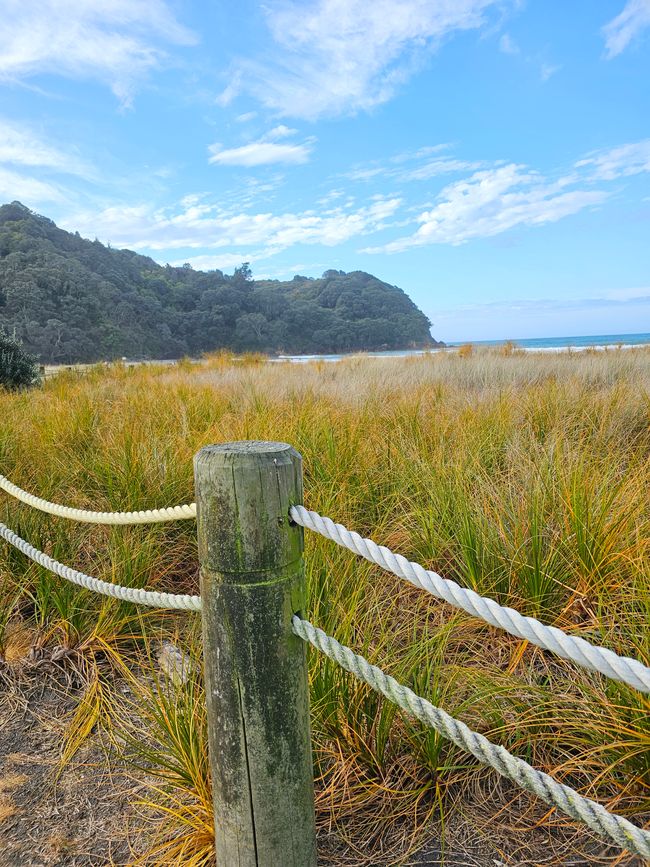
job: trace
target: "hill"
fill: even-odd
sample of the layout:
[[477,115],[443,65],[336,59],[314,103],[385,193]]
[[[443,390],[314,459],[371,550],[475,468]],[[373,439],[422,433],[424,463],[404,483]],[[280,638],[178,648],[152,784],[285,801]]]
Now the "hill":
[[316,353],[425,347],[437,345],[430,335],[430,322],[402,290],[364,272],[327,271],[318,280],[297,275],[290,281],[254,280],[246,262],[230,276],[219,271],[195,272],[188,264],[182,267],[162,266],[150,258],[128,250],[116,250],[59,228],[50,219],[36,214],[17,201],[0,207],[0,329],[14,332],[41,361],[51,363],[87,362],[126,356],[130,358],[174,358],[219,349],[292,353]]

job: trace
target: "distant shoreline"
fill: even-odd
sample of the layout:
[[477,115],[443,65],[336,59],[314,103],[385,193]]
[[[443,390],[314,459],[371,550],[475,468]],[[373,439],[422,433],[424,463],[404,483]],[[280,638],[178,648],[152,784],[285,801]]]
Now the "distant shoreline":
[[[588,350],[601,351],[650,347],[650,333],[627,335],[610,335],[586,337],[546,338],[531,338],[524,340],[474,341],[451,343],[426,349],[413,349],[374,351],[355,351],[348,353],[296,355],[265,355],[266,360],[271,363],[286,363],[333,362],[354,358],[403,358],[458,351],[461,347],[470,345],[478,349],[496,349],[510,345],[514,351],[522,351],[528,353],[543,353],[582,352]],[[127,366],[135,366],[151,364],[176,365],[184,359],[117,359],[110,361],[100,361],[92,363],[68,363],[43,365],[45,376],[50,376],[65,370],[84,370],[100,365],[123,364]],[[203,358],[189,359],[199,364]],[[622,338],[633,339],[628,341]]]
[[447,342],[450,348],[457,348],[462,345],[469,343],[477,347],[497,347],[512,344],[521,349],[541,349],[545,350],[558,349],[613,348],[620,346],[638,347],[650,344],[650,332],[642,332],[640,333],[619,333],[599,335],[573,335],[557,337],[515,338],[494,340],[460,341]]
[[580,352],[588,350],[604,351],[609,350],[642,348],[650,345],[650,333],[641,334],[554,338],[530,338],[523,340],[473,341],[448,343],[444,346],[427,349],[362,352],[355,352],[344,354],[286,355],[269,358],[274,362],[287,361],[297,363],[306,363],[310,361],[324,361],[331,362],[354,357],[373,357],[380,358],[411,357],[443,352],[456,352],[463,346],[471,346],[477,349],[497,349],[509,346],[515,351],[521,351],[529,353],[543,353]]

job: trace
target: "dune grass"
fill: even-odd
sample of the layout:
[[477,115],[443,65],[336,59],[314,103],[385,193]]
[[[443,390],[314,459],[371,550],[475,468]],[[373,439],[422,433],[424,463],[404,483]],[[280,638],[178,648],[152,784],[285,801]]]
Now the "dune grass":
[[[355,358],[337,363],[271,364],[257,357],[234,359],[224,354],[172,367],[97,368],[55,376],[39,391],[1,396],[0,470],[20,486],[50,500],[97,510],[134,510],[193,501],[192,456],[202,445],[240,439],[284,440],[299,449],[304,459],[306,505],[484,595],[627,655],[650,662],[650,350],[531,355],[509,348],[402,359]],[[422,695],[556,778],[643,824],[650,810],[650,731],[648,698],[552,656],[447,606],[313,534],[306,535],[310,620]],[[0,551],[0,660],[21,657],[14,647],[28,630],[31,644],[51,649],[82,671],[88,686],[61,751],[67,761],[94,725],[113,733],[134,767],[145,767],[158,778],[142,807],[166,817],[145,863],[206,865],[212,856],[211,814],[197,616],[146,611],[72,587],[3,545]],[[453,814],[481,801],[485,839],[512,834],[524,841],[533,827],[554,840],[556,864],[572,852],[589,852],[588,863],[633,864],[603,850],[597,861],[589,833],[499,787],[494,775],[322,657],[309,653],[318,822],[325,837],[340,841],[327,857],[338,863],[396,864]],[[93,527],[46,516],[3,497],[3,519],[14,531],[61,561],[108,581],[178,592],[198,592],[195,528],[191,521],[141,527]],[[196,662],[188,683],[162,683],[154,675],[155,643],[171,636]],[[121,713],[113,678],[132,678],[130,713]]]

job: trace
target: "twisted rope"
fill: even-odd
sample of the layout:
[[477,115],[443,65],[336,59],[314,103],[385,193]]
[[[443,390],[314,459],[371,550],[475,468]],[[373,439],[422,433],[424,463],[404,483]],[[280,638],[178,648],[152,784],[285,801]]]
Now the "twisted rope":
[[621,847],[650,858],[650,832],[640,829],[624,818],[608,812],[603,806],[581,795],[508,752],[504,747],[492,743],[481,734],[474,732],[461,722],[399,683],[393,678],[307,621],[294,615],[291,621],[294,633],[311,644],[341,666],[406,711],[453,742],[459,747],[475,756],[483,764],[488,765],[502,775],[574,819],[584,823],[600,836],[608,839]]
[[201,611],[201,597],[184,594],[172,594],[120,586],[94,578],[62,564],[35,548],[18,536],[4,524],[0,522],[0,536],[32,560],[50,571],[71,582],[94,592],[138,604],[159,608]]
[[455,582],[430,571],[383,546],[379,545],[333,521],[301,506],[292,506],[290,516],[295,523],[316,532],[456,607],[537,646],[550,651],[563,658],[571,660],[588,669],[600,672],[610,678],[627,684],[641,691],[650,692],[650,669],[634,658],[620,656],[609,649],[592,644],[581,638],[568,635],[558,628],[546,625],[533,618],[522,615],[514,609],[502,606],[493,600],[461,587]]
[[196,504],[192,503],[159,509],[127,512],[98,512],[67,507],[47,501],[23,490],[5,477],[0,474],[0,488],[20,501],[43,512],[81,522],[111,525],[120,525],[143,524],[177,520],[196,518]]

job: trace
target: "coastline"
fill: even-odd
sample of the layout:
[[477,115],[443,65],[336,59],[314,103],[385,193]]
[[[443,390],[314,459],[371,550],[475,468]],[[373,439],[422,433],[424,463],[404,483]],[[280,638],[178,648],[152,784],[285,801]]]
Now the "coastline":
[[[469,346],[478,351],[498,350],[507,347],[512,354],[522,352],[528,354],[543,353],[579,353],[587,351],[614,351],[650,347],[650,333],[642,333],[627,335],[610,335],[586,337],[547,338],[494,341],[472,341],[442,344],[428,348],[395,350],[358,351],[347,353],[293,355],[285,354],[264,356],[268,363],[285,363],[304,364],[312,362],[322,362],[331,363],[354,358],[404,358],[443,353],[456,353],[463,347]],[[172,365],[179,364],[184,359],[122,359],[122,360],[86,363],[43,364],[45,378],[64,370],[83,370],[99,365],[123,364],[128,367],[151,364]],[[202,358],[189,359],[196,363],[202,363]],[[630,338],[628,342],[611,338]],[[633,343],[632,338],[638,338]],[[573,341],[584,341],[579,343]]]
[[[272,362],[307,363],[313,361],[334,362],[349,358],[389,358],[410,357],[447,352],[458,352],[463,346],[471,346],[476,350],[499,350],[507,346],[512,353],[523,352],[530,354],[539,353],[570,353],[590,351],[614,351],[650,347],[650,334],[634,335],[611,335],[615,337],[644,338],[639,342],[616,341],[598,342],[602,337],[580,337],[527,339],[523,341],[510,340],[496,341],[472,341],[452,343],[428,349],[357,352],[342,354],[284,355],[268,358]],[[581,343],[572,342],[580,340],[585,342]]]

